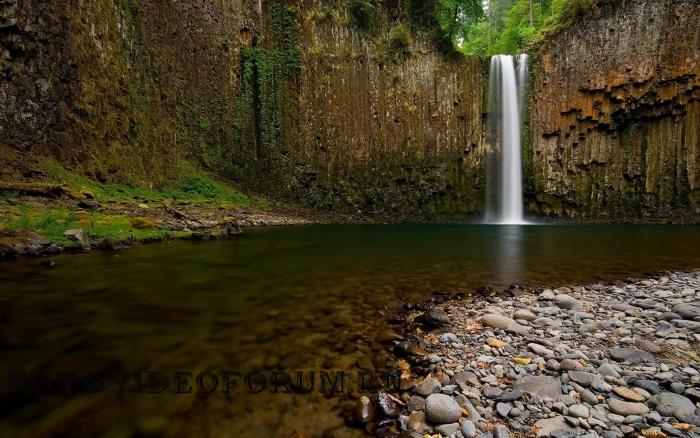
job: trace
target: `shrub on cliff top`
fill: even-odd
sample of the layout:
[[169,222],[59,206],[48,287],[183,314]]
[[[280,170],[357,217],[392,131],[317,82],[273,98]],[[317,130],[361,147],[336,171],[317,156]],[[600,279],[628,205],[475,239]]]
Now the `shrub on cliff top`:
[[356,27],[363,31],[369,31],[374,28],[376,11],[375,13],[375,5],[369,0],[352,0],[349,5],[348,10]]

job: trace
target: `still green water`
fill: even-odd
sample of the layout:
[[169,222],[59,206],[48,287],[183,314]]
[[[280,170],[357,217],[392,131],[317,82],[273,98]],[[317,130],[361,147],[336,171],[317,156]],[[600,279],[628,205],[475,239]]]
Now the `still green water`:
[[29,393],[11,388],[13,370],[34,373],[157,370],[169,373],[181,369],[195,374],[202,370],[350,370],[369,360],[380,366],[385,350],[372,339],[388,326],[382,310],[427,297],[434,291],[470,290],[483,285],[502,290],[512,284],[556,286],[607,279],[622,279],[656,270],[700,268],[700,226],[582,225],[510,226],[456,225],[351,226],[345,225],[249,229],[238,240],[210,242],[170,242],[108,253],[104,252],[0,263],[0,436],[127,436],[148,435],[183,436],[289,436],[294,430],[321,437],[322,432],[343,425],[335,410],[339,399],[318,395],[244,394],[233,396],[216,391],[211,394],[131,394],[109,389],[88,394]]

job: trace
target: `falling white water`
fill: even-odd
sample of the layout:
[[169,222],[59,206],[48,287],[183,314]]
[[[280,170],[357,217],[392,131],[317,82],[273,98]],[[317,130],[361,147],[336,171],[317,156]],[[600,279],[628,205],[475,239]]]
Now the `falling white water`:
[[489,201],[487,221],[503,224],[524,224],[523,214],[521,140],[521,125],[525,111],[525,96],[528,72],[528,55],[518,55],[516,68],[513,55],[496,55],[491,61],[489,102],[490,106],[489,123],[491,149],[489,168]]

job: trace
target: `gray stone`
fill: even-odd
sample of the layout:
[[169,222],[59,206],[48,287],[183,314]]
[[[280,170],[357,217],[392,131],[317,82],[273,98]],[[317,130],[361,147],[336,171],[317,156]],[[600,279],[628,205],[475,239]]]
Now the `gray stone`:
[[528,393],[544,398],[548,398],[555,399],[562,395],[562,390],[560,382],[556,378],[545,376],[526,376],[517,380],[513,385],[513,389],[521,392]]
[[493,314],[487,314],[482,317],[482,322],[486,325],[492,327],[497,328],[516,333],[522,334],[528,332],[528,328],[524,326],[519,324],[512,319],[501,315]]
[[643,379],[638,379],[634,381],[633,380],[632,385],[642,389],[652,394],[657,394],[661,392],[661,387],[656,381]]
[[632,311],[636,310],[634,306],[624,303],[616,303],[612,305],[611,304],[611,309],[615,311],[622,312]]
[[624,422],[625,418],[624,416],[612,413],[607,413],[607,418],[613,423],[617,424],[621,424]]
[[409,412],[414,411],[420,410],[424,410],[425,408],[425,400],[424,398],[419,396],[415,395],[411,396],[407,404],[407,408]]
[[609,405],[611,411],[617,414],[625,416],[630,415],[644,415],[648,413],[649,409],[644,403],[632,402],[627,402],[620,400],[611,398],[608,402],[608,407]]
[[501,402],[496,404],[496,410],[501,417],[506,418],[507,418],[512,408],[510,404]]
[[507,438],[509,437],[509,433],[507,427],[504,425],[497,425],[495,429],[495,438]]
[[472,421],[468,420],[466,420],[462,423],[461,430],[461,431],[465,438],[473,438],[477,436],[477,430],[475,425]]
[[682,320],[673,320],[672,322],[676,327],[688,329],[697,333],[700,333],[700,321]]
[[523,394],[521,391],[506,391],[495,397],[495,400],[499,402],[509,402],[517,400],[521,398],[522,398]]
[[670,392],[663,392],[656,395],[649,400],[650,404],[656,407],[656,410],[663,416],[668,417],[673,416],[677,409],[681,409],[690,412],[695,412],[695,406],[692,401],[682,395]]
[[448,437],[452,436],[460,430],[460,426],[459,423],[451,423],[449,424],[442,424],[435,427],[434,431],[442,435],[443,436]]
[[549,289],[547,289],[541,293],[538,297],[538,300],[543,301],[550,301],[554,299],[556,295],[555,295],[553,291]]
[[555,436],[555,433],[560,432],[568,433],[573,435],[577,430],[569,425],[563,416],[557,416],[552,418],[539,420],[535,423],[534,428],[536,431],[536,437],[546,437]]
[[586,406],[579,404],[575,404],[568,407],[568,415],[575,417],[586,418],[588,418],[590,414],[589,415],[589,410]]
[[659,354],[662,350],[658,343],[643,339],[635,342],[636,347],[642,350],[654,354]]
[[560,364],[560,369],[563,371],[582,371],[584,368],[580,361],[572,359],[563,359]]
[[655,411],[653,411],[648,414],[645,417],[647,421],[651,424],[658,424],[662,422],[662,418],[660,414]]
[[617,348],[610,350],[609,354],[611,358],[619,362],[624,362],[634,364],[640,363],[649,362],[653,361],[653,355],[647,352],[634,347],[626,347],[622,348]]
[[621,377],[618,371],[610,364],[606,362],[606,363],[601,364],[597,370],[599,374],[616,378],[620,378]]
[[79,242],[83,243],[84,239],[84,230],[82,229],[72,229],[65,232],[64,233],[64,237],[72,241]]
[[685,390],[685,385],[681,382],[672,382],[670,386],[671,391],[677,394],[683,394]]
[[462,370],[464,371],[459,371],[455,373],[453,377],[450,379],[450,383],[455,384],[467,383],[473,385],[478,385],[478,380],[476,374],[472,372]]
[[450,320],[446,313],[442,309],[434,307],[424,313],[418,320],[429,326],[438,326],[448,324]]
[[583,311],[583,304],[578,300],[566,294],[561,294],[554,297],[554,303],[559,307],[566,310]]
[[461,409],[459,404],[450,396],[443,394],[433,394],[427,397],[425,410],[426,418],[433,423],[441,424],[445,424],[457,422],[461,416]]
[[462,395],[458,395],[454,397],[454,398],[461,407],[467,411],[467,418],[472,421],[476,422],[481,420],[481,414],[477,411],[475,407],[468,398]]
[[415,389],[416,393],[424,397],[437,393],[441,392],[442,386],[438,380],[431,376],[427,376],[421,383],[417,385]]
[[533,343],[529,343],[528,348],[536,354],[540,356],[544,356],[545,357],[554,355],[554,351],[543,346],[539,344]]
[[568,371],[568,375],[570,379],[579,384],[586,387],[591,386],[595,375],[591,373],[583,371]]
[[584,402],[588,403],[592,405],[596,405],[600,403],[600,402],[595,394],[587,389],[582,387],[574,382],[572,385],[579,394]]
[[537,317],[536,315],[529,310],[525,309],[519,309],[514,312],[513,317],[513,318],[517,320],[533,321],[538,318]]
[[682,319],[682,316],[676,313],[672,312],[664,312],[657,317],[658,320],[663,321],[670,321],[676,319]]
[[673,306],[672,310],[686,319],[694,319],[700,317],[700,306],[688,303],[681,303]]

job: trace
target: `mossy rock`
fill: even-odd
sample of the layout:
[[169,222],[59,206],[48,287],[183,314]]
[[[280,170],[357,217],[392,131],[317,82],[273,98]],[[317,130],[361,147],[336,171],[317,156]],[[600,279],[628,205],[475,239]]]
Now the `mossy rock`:
[[154,218],[148,217],[133,217],[129,218],[129,222],[134,228],[139,229],[153,229],[157,228],[157,226]]

